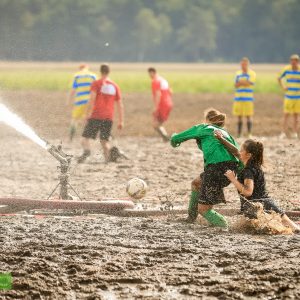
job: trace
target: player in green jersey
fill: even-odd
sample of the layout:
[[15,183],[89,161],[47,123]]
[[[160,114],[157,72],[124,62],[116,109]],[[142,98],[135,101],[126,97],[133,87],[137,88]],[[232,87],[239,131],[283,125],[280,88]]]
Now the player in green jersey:
[[228,151],[225,147],[215,136],[215,131],[221,131],[224,138],[237,147],[238,146],[234,139],[223,128],[225,124],[226,115],[214,109],[209,109],[205,114],[205,123],[194,126],[191,128],[178,134],[174,134],[171,139],[171,146],[178,147],[181,143],[191,139],[195,139],[199,149],[203,152],[204,162],[204,171],[192,183],[192,191],[188,209],[189,217],[188,221],[195,221],[198,215],[198,211],[211,225],[222,227],[227,227],[227,221],[223,216],[212,209],[214,204],[225,203],[223,188],[229,185],[230,181],[223,175],[228,169],[237,172],[239,164],[239,160]]

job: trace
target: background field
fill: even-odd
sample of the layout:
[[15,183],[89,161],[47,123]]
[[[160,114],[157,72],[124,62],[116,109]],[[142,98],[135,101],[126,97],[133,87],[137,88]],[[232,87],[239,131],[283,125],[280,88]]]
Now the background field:
[[[2,92],[2,101],[19,113],[26,120],[44,136],[65,138],[67,134],[72,105],[66,105],[67,93],[71,83],[72,76],[78,67],[78,63],[16,63],[0,62],[0,85]],[[235,134],[235,121],[231,114],[234,89],[233,85],[234,75],[239,66],[235,64],[155,64],[158,70],[169,80],[174,93],[174,109],[166,126],[170,132],[177,132],[202,121],[204,110],[209,107],[214,107],[227,113],[228,117],[227,126],[231,132]],[[121,88],[125,104],[126,118],[126,126],[121,135],[149,136],[154,135],[151,124],[152,103],[150,89],[150,82],[146,70],[151,64],[117,64],[111,64],[112,70],[111,77],[118,83]],[[278,72],[283,65],[262,65],[253,65],[253,69],[257,72],[257,83],[255,87],[255,107],[256,113],[254,121],[254,135],[276,135],[280,133],[280,125],[282,110],[282,93],[279,89],[276,78]],[[100,63],[90,63],[91,70],[97,72]],[[48,125],[51,118],[51,126]]]
[[[175,93],[233,93],[233,88],[234,75],[240,66],[232,64],[154,64],[158,69],[169,81]],[[78,63],[8,63],[0,62],[0,86],[5,89],[22,90],[36,90],[59,91],[67,90],[70,85],[72,75],[78,68]],[[112,70],[111,78],[115,80],[120,86],[123,92],[138,93],[149,93],[149,79],[146,72],[147,68],[153,64],[111,64]],[[277,74],[283,65],[262,65],[253,65],[253,69],[257,72],[257,81],[255,89],[256,93],[281,93],[277,83]],[[98,74],[99,64],[91,63],[91,70]]]

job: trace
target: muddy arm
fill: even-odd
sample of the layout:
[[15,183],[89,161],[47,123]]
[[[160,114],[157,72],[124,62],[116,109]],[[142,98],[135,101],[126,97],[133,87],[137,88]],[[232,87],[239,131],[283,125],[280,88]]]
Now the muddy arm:
[[220,141],[231,154],[240,160],[240,154],[238,148],[228,141],[224,138],[221,134],[215,133],[215,137]]

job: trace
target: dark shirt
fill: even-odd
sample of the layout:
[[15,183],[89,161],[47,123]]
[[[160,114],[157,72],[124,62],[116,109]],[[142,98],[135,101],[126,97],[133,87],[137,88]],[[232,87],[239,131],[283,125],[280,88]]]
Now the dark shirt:
[[245,179],[250,179],[254,181],[254,187],[252,195],[248,197],[245,198],[249,199],[247,200],[269,198],[268,194],[266,190],[266,186],[264,174],[263,170],[258,166],[250,162],[250,163],[246,165],[244,169],[238,174],[238,181],[243,184]]

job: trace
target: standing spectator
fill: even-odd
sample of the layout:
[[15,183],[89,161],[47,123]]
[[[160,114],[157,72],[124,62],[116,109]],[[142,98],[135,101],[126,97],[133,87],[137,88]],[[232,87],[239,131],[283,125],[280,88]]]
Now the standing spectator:
[[87,64],[81,64],[79,67],[79,71],[74,76],[72,84],[72,88],[68,100],[68,104],[73,103],[72,117],[70,127],[69,135],[70,141],[72,141],[76,133],[79,124],[83,122],[85,118],[86,114],[87,107],[90,96],[90,89],[91,85],[96,79],[96,75],[89,71]]
[[290,116],[294,117],[293,118],[293,129],[292,138],[297,138],[299,134],[299,125],[300,103],[300,74],[299,57],[296,53],[290,57],[290,64],[284,67],[280,73],[278,79],[278,81],[283,91],[285,90],[283,123],[282,132],[280,136],[283,138],[287,136],[288,130],[288,124]]
[[234,101],[233,108],[233,115],[237,116],[238,120],[237,121],[237,125],[238,137],[242,136],[243,118],[245,117],[247,121],[247,125],[248,137],[250,137],[252,133],[252,126],[253,122],[252,118],[254,113],[254,106],[253,87],[255,83],[256,79],[256,73],[249,68],[250,62],[247,57],[243,57],[240,62],[241,70],[236,73],[235,82],[235,88],[236,88]]

